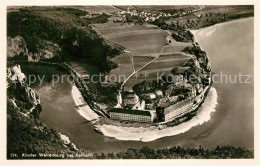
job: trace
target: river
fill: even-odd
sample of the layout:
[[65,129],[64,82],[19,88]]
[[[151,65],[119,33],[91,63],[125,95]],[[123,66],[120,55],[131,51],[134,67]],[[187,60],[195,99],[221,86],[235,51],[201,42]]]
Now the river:
[[[43,110],[40,116],[40,120],[47,125],[68,136],[73,143],[78,147],[83,148],[92,152],[117,152],[129,148],[139,148],[145,145],[154,148],[160,148],[178,145],[185,147],[197,147],[201,145],[206,148],[214,148],[218,145],[229,145],[249,148],[253,148],[254,144],[254,106],[254,87],[253,83],[249,84],[233,83],[216,83],[212,85],[216,89],[218,96],[218,104],[215,112],[211,114],[211,119],[207,122],[193,127],[188,131],[182,134],[162,138],[151,142],[131,141],[121,141],[101,135],[95,132],[92,123],[86,120],[78,113],[71,95],[72,84],[65,81],[57,83],[52,86],[48,83],[36,88],[40,95]],[[216,76],[220,71],[224,74],[238,75],[240,71],[243,75],[252,75],[249,81],[253,82],[254,66],[253,68],[254,60],[254,43],[253,18],[246,18],[248,19],[239,20],[220,24],[200,30],[196,34],[196,39],[200,45],[207,53],[211,62],[212,69]]]

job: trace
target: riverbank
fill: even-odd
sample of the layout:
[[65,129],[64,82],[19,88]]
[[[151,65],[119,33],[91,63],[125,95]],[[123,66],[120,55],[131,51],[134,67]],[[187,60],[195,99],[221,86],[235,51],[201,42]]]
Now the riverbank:
[[[123,127],[112,125],[103,124],[101,125],[97,123],[95,125],[96,128],[102,133],[106,136],[116,138],[114,139],[123,140],[129,140],[146,142],[153,141],[160,138],[164,137],[177,135],[185,132],[189,130],[193,127],[199,125],[200,125],[210,120],[211,114],[211,113],[215,112],[215,110],[217,103],[217,93],[215,89],[216,88],[211,88],[209,92],[207,97],[202,105],[199,109],[197,115],[195,116],[190,120],[179,125],[173,127],[169,127],[165,125],[146,127]],[[84,117],[87,119],[91,119],[91,115],[90,117]]]
[[102,123],[98,120],[100,117],[93,111],[91,109],[84,100],[80,92],[77,87],[73,84],[72,91],[72,97],[78,108],[78,113],[88,121],[94,121],[94,125],[96,130],[106,136],[114,138],[118,140],[126,140],[148,142],[156,140],[164,137],[177,135],[185,132],[189,130],[193,127],[204,123],[210,120],[210,113],[215,112],[215,108],[217,104],[217,93],[215,89],[211,88],[204,102],[200,108],[198,108],[197,115],[192,118],[188,121],[182,123],[173,127],[170,127],[166,125],[159,125],[155,126],[147,125],[141,125],[139,126],[135,125],[127,126],[123,124],[122,125],[118,125],[111,123]]
[[100,116],[99,116],[93,111],[92,110],[87,104],[84,100],[81,94],[81,93],[78,88],[74,85],[72,86],[72,90],[71,94],[77,108],[78,113],[87,120],[90,121],[94,121],[100,118]]
[[[254,20],[254,17],[247,17],[249,18],[244,18],[232,20],[225,22],[218,23],[211,26],[205,27],[199,29],[189,30],[194,36],[195,41],[198,41],[202,39],[200,38],[204,38],[207,37],[216,31],[216,29],[221,27],[222,26],[235,23],[241,23],[246,21],[250,19]],[[202,32],[204,33],[199,33]]]

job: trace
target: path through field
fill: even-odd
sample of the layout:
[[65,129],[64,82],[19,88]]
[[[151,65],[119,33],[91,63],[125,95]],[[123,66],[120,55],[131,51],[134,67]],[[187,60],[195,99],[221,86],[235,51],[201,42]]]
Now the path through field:
[[[108,76],[113,75],[119,76],[122,75],[126,76],[124,80],[120,80],[122,89],[124,87],[125,90],[132,90],[132,86],[137,83],[142,82],[145,78],[137,78],[140,73],[143,72],[156,72],[156,68],[159,71],[170,71],[174,67],[182,67],[183,63],[189,60],[192,56],[184,53],[182,51],[185,47],[190,45],[190,43],[177,42],[173,39],[169,30],[163,30],[156,26],[146,23],[142,25],[135,24],[131,23],[113,23],[112,18],[108,23],[102,24],[97,24],[93,25],[93,29],[103,38],[107,41],[115,44],[120,46],[124,49],[125,53],[114,58],[111,60],[119,65],[118,68],[111,70]],[[153,73],[150,79],[156,79]],[[131,60],[129,59],[131,56]]]

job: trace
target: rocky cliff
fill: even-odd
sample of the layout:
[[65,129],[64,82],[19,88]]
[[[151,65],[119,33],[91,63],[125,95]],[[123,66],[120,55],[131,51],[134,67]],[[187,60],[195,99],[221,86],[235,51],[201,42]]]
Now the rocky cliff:
[[33,53],[28,51],[27,44],[22,36],[18,36],[14,37],[8,37],[7,42],[7,52],[8,58],[22,60],[32,62],[37,62],[41,60],[50,59],[54,57],[54,56],[58,56],[60,49],[60,47],[56,44],[52,42],[44,40],[41,40],[41,43],[44,45],[42,49],[40,49],[36,52]]
[[11,102],[15,108],[16,107],[24,108],[26,109],[22,109],[21,113],[23,113],[26,117],[30,114],[34,116],[36,118],[38,118],[41,111],[40,98],[36,91],[27,85],[25,82],[26,77],[25,76],[21,71],[20,65],[16,65],[11,67],[7,68],[7,100]]
[[[42,109],[40,103],[40,98],[37,92],[26,84],[25,80],[26,78],[24,74],[21,71],[20,65],[15,65],[7,68],[7,157],[10,159],[17,158],[15,159],[22,158],[22,153],[32,153],[36,155],[36,156],[32,158],[43,158],[38,154],[42,153],[73,154],[79,152],[80,152],[74,144],[70,142],[69,138],[62,134],[58,133],[54,130],[49,128],[41,122],[39,120],[39,116]],[[56,158],[62,158],[60,155]]]

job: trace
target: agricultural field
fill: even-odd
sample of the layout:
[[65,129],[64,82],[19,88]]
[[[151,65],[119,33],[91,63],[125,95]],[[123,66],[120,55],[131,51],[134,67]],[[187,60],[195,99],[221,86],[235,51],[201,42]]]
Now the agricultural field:
[[187,58],[183,59],[180,59],[168,60],[154,61],[148,65],[144,68],[143,67],[142,71],[154,70],[158,70],[166,68],[180,67],[184,65],[186,61],[190,59],[191,58]]
[[134,72],[133,59],[132,55],[130,53],[126,53],[121,55],[120,55],[112,59],[112,61],[118,64],[118,67],[110,71],[107,76],[107,80],[115,82],[121,82],[121,83],[125,81],[125,79],[129,76]]
[[190,59],[191,57],[190,55],[182,53],[171,53],[169,54],[161,54],[156,60],[156,61],[160,61],[169,60],[167,61],[175,60],[186,59]]
[[153,60],[155,58],[152,56],[134,56],[133,58],[134,62],[134,66],[135,70],[139,70],[140,69],[149,62]]
[[167,45],[163,48],[162,53],[169,53],[167,52],[174,53],[178,53],[182,51],[185,47],[192,46],[192,43],[182,42],[178,42],[173,39],[172,38],[172,43],[168,45]]
[[[94,28],[100,32],[101,34],[105,36],[108,35],[116,34],[124,32],[130,32],[131,34],[131,30],[133,31],[146,30],[150,30],[155,27],[149,27],[142,25],[138,25],[140,24],[135,25],[132,23],[114,23],[113,20],[116,17],[111,17],[113,18],[110,18],[108,23],[104,24],[94,24]],[[128,29],[128,31],[125,30]],[[158,29],[157,27],[156,29]]]
[[188,15],[176,18],[171,18],[164,22],[168,23],[172,23],[177,24],[178,21],[179,23],[179,25],[183,25],[186,24],[188,19],[191,21],[189,22],[196,22],[194,23],[198,22],[199,18],[200,17],[194,14],[190,14]]
[[[134,85],[134,84],[139,83],[145,80],[155,80],[162,74],[160,73],[164,73],[164,75],[168,75],[172,69],[174,67],[178,67],[178,72],[183,72],[188,69],[187,67],[183,67],[183,66],[188,60],[192,58],[192,56],[181,52],[187,45],[186,44],[182,44],[176,45],[174,44],[183,43],[181,42],[174,42],[174,43],[164,46],[164,52],[166,48],[172,52],[165,52],[159,53],[157,57],[150,57],[151,61],[148,62],[148,57],[144,56],[145,58],[139,56],[135,61],[139,61],[135,64],[135,68],[138,72],[138,74],[133,76],[126,82],[125,87],[129,89]],[[147,75],[147,77],[144,76]]]
[[[108,23],[100,24],[95,24],[91,26],[107,40],[117,44],[124,47],[130,53],[125,53],[112,59],[112,61],[118,64],[118,68],[111,70],[106,77],[112,81],[119,80],[118,82],[124,83],[125,90],[130,90],[134,84],[139,83],[145,80],[156,80],[161,71],[166,74],[170,74],[170,72],[173,67],[177,67],[181,70],[186,70],[182,66],[192,57],[182,52],[181,52],[184,48],[191,45],[191,43],[177,42],[171,37],[171,31],[163,30],[156,26],[146,23],[141,25],[132,23],[114,23],[111,17]],[[122,79],[122,75],[126,75],[126,79]],[[148,77],[144,76],[148,73]]]
[[[144,81],[149,81],[156,80],[161,79],[159,78],[163,75],[166,76],[170,74],[171,74],[172,67],[168,68],[164,68],[158,69],[158,68],[151,70],[142,70],[138,72],[138,74],[132,76],[125,84],[125,90],[131,90],[134,85],[138,83],[140,83]],[[183,73],[184,71],[189,69],[189,67],[178,67],[178,72]]]
[[97,6],[71,6],[68,8],[73,8],[77,9],[84,10],[90,13],[98,13],[102,14],[103,13],[110,14],[117,13],[117,12],[122,10],[113,6],[109,6],[99,5]]
[[[160,53],[158,53],[150,54],[149,56],[145,55],[141,57],[139,56],[138,58],[134,57],[135,67],[138,72],[138,74],[133,76],[126,82],[125,87],[129,89],[134,85],[134,84],[139,83],[145,80],[157,80],[159,75],[160,76],[163,72],[165,76],[166,75],[170,74],[173,67],[178,67],[178,71],[181,73],[188,69],[188,67],[183,67],[183,65],[193,56],[183,53],[182,51],[185,47],[193,45],[191,43],[181,42],[177,42],[169,35],[165,37],[169,40],[173,41],[163,46],[163,48]],[[148,63],[148,57],[150,57],[150,61]],[[147,74],[148,74],[147,77],[143,77]]]
[[134,75],[125,83],[125,87],[127,90],[131,89],[132,86],[145,80],[151,81],[152,80],[157,80],[162,75],[160,74],[166,75],[170,74],[173,67],[178,67],[178,72],[182,73],[183,72],[189,68],[190,67],[183,67],[183,66],[191,57],[191,56],[183,54],[162,54],[148,63],[144,64],[142,67],[138,68],[137,72],[138,73]]
[[163,30],[159,29],[158,27],[142,25],[136,25],[132,23],[127,23],[123,24],[119,23],[114,23],[110,21],[109,23],[102,24],[98,24],[94,25],[94,29],[96,30],[104,36],[104,38],[108,39],[108,40],[120,45],[124,47],[131,52],[133,56],[140,56],[144,54],[146,54],[159,53],[163,47],[167,42],[165,36],[168,34]]

